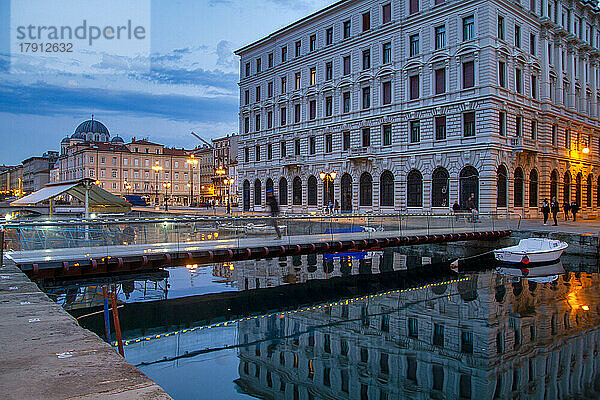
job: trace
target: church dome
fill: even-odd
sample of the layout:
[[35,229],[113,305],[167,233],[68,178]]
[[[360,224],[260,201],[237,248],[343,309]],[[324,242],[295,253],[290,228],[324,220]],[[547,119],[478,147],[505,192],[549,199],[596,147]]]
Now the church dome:
[[124,143],[124,141],[121,137],[117,135],[118,136],[113,137],[113,140],[112,138],[111,143]]
[[61,140],[61,143],[68,143],[70,142],[70,138],[68,136],[64,138]]
[[75,130],[74,135],[78,133],[84,134],[88,133],[101,134],[109,135],[109,131],[104,124],[92,118],[93,119],[82,122]]

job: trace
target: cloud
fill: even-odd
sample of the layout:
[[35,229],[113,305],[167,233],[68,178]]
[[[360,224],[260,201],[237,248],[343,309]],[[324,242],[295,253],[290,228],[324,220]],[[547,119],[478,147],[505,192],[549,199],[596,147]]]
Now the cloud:
[[236,68],[237,62],[236,58],[234,58],[232,43],[226,40],[222,40],[217,43],[216,50],[217,58],[216,65],[220,67],[228,69],[231,68]]
[[41,82],[29,85],[0,82],[0,96],[3,100],[0,104],[0,111],[15,114],[44,115],[73,115],[79,113],[86,114],[93,111],[115,112],[125,115],[140,117],[158,117],[172,120],[202,122],[219,122],[232,123],[237,119],[238,99],[233,96],[222,96],[210,98],[167,94],[155,94],[124,90],[92,88],[67,87],[52,85]]

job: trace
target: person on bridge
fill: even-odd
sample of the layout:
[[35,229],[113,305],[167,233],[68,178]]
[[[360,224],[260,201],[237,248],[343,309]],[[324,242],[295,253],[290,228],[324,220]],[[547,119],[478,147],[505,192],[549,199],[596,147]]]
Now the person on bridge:
[[266,191],[266,198],[267,204],[269,208],[271,217],[271,221],[275,229],[278,239],[282,238],[281,232],[279,228],[277,218],[276,218],[279,213],[279,206],[273,192],[273,188]]
[[557,226],[557,216],[560,211],[560,206],[556,198],[557,197],[552,197],[551,203],[550,206],[552,214],[553,214],[554,226]]
[[543,225],[547,225],[548,218],[550,213],[550,205],[547,198],[545,198],[542,205],[541,210],[543,214],[544,220]]

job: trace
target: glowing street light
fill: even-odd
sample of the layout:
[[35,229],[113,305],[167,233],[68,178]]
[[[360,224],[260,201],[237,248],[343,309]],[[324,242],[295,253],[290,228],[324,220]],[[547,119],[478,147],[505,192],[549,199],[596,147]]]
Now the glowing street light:
[[331,208],[330,207],[330,204],[332,199],[330,199],[329,183],[330,181],[332,185],[337,175],[337,173],[333,171],[328,173],[324,172],[320,172],[319,176],[321,180],[325,183],[325,187],[326,197],[324,200],[327,209]]
[[161,166],[159,161],[156,161],[152,168],[155,172],[155,191],[156,195],[155,200],[155,205],[158,206],[159,202],[159,195],[158,182],[160,171],[162,171],[163,167]]
[[196,159],[194,154],[191,154],[189,159],[186,160],[186,162],[190,167],[190,182],[188,185],[190,188],[190,200],[189,202],[190,208],[193,204],[193,170],[194,166],[198,164],[198,159]]
[[583,148],[582,151],[584,154],[588,154],[590,151],[589,146],[588,148],[587,146]]

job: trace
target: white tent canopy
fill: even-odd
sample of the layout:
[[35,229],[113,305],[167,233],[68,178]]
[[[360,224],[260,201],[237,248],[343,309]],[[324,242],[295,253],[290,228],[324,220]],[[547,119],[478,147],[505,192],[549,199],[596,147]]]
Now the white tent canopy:
[[[90,208],[97,212],[123,212],[131,210],[131,205],[126,200],[114,195],[94,184],[94,181],[88,178],[85,178],[80,180],[54,183],[50,183],[41,189],[9,204],[12,206],[18,207],[31,206],[53,199],[58,196],[65,194],[72,196],[85,204],[87,202]],[[86,202],[86,192],[88,197]]]

